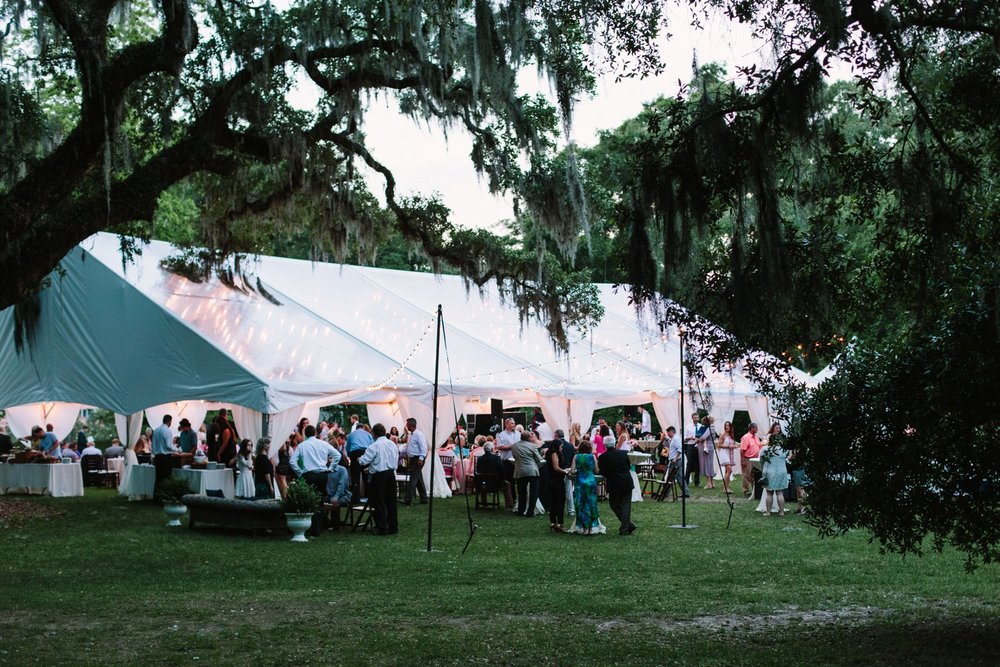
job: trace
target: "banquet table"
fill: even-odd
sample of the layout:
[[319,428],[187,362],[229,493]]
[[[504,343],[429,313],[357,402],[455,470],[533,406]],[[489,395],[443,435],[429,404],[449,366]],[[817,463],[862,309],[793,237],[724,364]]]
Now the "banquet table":
[[71,497],[84,495],[82,472],[80,463],[37,464],[33,463],[15,464],[0,464],[0,494],[14,493],[47,494],[53,497]]
[[152,499],[154,496],[156,473],[155,468],[152,464],[137,464],[130,467],[128,471],[127,477],[124,481],[124,485],[119,487],[119,493],[126,496],[131,500],[143,500]]
[[106,469],[110,472],[121,474],[123,470],[124,466],[124,458],[120,457],[118,458],[112,458],[106,460]]
[[220,468],[215,470],[183,468],[176,468],[172,470],[172,477],[187,480],[195,494],[206,495],[207,490],[221,490],[226,498],[231,499],[235,497],[235,486],[233,470],[229,468]]
[[650,454],[633,450],[628,453],[628,457],[632,467],[630,472],[633,481],[632,502],[643,502],[641,486],[635,467],[636,465],[648,462],[653,458]]

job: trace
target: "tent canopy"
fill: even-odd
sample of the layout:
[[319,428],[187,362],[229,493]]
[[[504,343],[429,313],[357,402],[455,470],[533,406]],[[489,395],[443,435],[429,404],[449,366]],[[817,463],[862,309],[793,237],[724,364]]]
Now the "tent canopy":
[[[63,260],[62,269],[41,292],[42,309],[35,336],[21,353],[13,345],[14,309],[0,311],[0,331],[5,342],[0,350],[0,406],[57,401],[102,406],[126,415],[164,404],[194,400],[237,405],[274,416],[282,426],[323,405],[346,402],[379,404],[386,414],[421,413],[427,423],[434,366],[434,327],[437,304],[442,304],[447,330],[447,355],[442,357],[441,394],[456,397],[439,411],[450,416],[482,405],[488,397],[503,399],[508,406],[540,405],[553,428],[568,428],[572,422],[589,423],[595,407],[652,403],[661,422],[676,423],[679,406],[679,343],[676,335],[664,334],[609,285],[597,285],[606,314],[587,336],[571,331],[569,352],[557,354],[544,327],[532,320],[521,322],[516,309],[503,302],[495,283],[471,290],[462,278],[260,256],[253,270],[268,297],[253,289],[237,290],[216,280],[197,283],[163,269],[160,262],[176,251],[167,243],[151,241],[131,263],[123,264],[118,236],[102,233],[89,238]],[[766,418],[766,403],[736,368],[731,373],[708,372],[710,389],[723,410],[750,409]]]

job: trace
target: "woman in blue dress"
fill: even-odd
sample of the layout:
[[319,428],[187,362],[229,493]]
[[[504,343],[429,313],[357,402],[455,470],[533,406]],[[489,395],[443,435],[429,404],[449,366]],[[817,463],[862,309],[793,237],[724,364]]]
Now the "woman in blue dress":
[[764,516],[769,516],[772,506],[772,493],[776,496],[780,516],[785,517],[784,494],[789,485],[789,475],[787,467],[787,453],[782,447],[782,436],[779,425],[775,424],[772,428],[772,434],[766,447],[761,451],[760,456],[762,463],[762,479],[764,480],[765,494]]
[[594,474],[598,471],[596,459],[592,452],[591,444],[585,440],[579,444],[578,454],[574,457],[570,473],[576,475],[576,480],[574,486],[574,501],[576,513],[575,526],[574,530],[588,536],[593,534],[595,530],[600,528],[597,501],[597,482]]

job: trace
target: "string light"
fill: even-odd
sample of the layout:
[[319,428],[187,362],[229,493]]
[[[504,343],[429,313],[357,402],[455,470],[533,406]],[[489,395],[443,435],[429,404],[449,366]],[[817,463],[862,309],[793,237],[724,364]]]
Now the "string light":
[[367,390],[374,391],[383,388],[395,379],[399,374],[403,372],[421,347],[428,334],[436,323],[436,318],[432,318],[428,323],[424,330],[421,334],[416,344],[410,351],[401,364],[385,379],[379,383],[367,387]]

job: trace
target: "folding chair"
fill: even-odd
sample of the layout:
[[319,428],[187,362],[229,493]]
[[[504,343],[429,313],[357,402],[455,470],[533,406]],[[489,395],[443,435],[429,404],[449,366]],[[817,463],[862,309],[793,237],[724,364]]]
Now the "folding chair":
[[360,529],[365,530],[370,529],[373,519],[373,515],[369,498],[362,498],[360,504],[351,502],[348,507],[347,519],[352,528],[352,533]]
[[677,483],[677,467],[670,463],[662,479],[653,480],[658,489],[654,492],[653,497],[658,501],[664,501],[669,492],[672,496],[672,501],[676,502],[678,498]]

